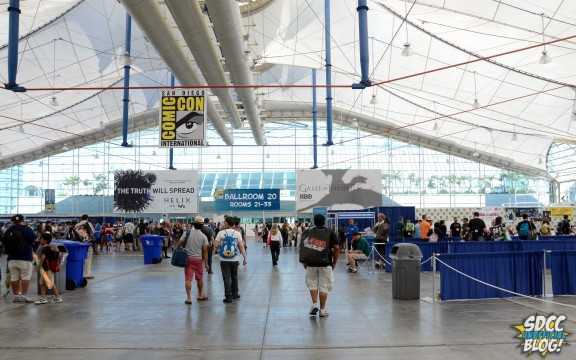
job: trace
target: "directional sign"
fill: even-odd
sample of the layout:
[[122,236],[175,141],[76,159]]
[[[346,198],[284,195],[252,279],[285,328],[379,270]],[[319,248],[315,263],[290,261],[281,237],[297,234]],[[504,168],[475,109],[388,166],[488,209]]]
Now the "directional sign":
[[215,208],[219,211],[261,211],[280,210],[280,189],[227,189],[222,192],[215,193]]

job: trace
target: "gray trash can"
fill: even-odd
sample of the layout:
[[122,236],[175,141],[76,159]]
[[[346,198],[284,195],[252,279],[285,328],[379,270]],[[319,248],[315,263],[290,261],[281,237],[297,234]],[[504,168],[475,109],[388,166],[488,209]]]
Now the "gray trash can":
[[393,246],[391,250],[390,256],[393,262],[392,271],[393,298],[403,300],[416,300],[420,298],[420,276],[422,253],[417,245],[409,243],[398,243]]

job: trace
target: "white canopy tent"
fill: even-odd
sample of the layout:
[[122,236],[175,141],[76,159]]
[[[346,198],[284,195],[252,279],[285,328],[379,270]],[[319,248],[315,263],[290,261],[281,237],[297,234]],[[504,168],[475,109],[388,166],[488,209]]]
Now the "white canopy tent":
[[[576,3],[560,0],[550,0],[542,4],[516,0],[421,0],[370,0],[368,13],[371,81],[385,83],[362,90],[352,90],[349,85],[359,81],[358,20],[355,1],[333,0],[332,28],[333,83],[348,86],[333,89],[335,106],[340,112],[356,114],[382,126],[365,127],[376,135],[388,135],[383,129],[401,131],[409,139],[429,139],[423,145],[493,165],[533,175],[546,176],[547,154],[552,143],[573,144],[576,140],[574,115],[576,38],[506,55],[391,82],[386,81],[472,60],[480,56],[489,56],[576,35]],[[122,78],[125,9],[115,0],[43,1],[23,1],[18,83],[26,87],[119,86]],[[311,88],[289,86],[311,84],[310,68],[318,68],[319,84],[324,84],[324,0],[273,0],[244,2],[243,38],[256,83],[285,86],[281,88],[261,88],[256,91],[262,117],[279,113],[269,108],[270,104],[310,103]],[[98,129],[120,129],[115,124],[121,117],[122,91],[96,89],[92,91],[31,91],[24,93],[3,92],[0,101],[0,168],[41,157],[44,148],[57,151],[54,146],[65,148],[87,134],[105,134]],[[145,34],[134,23],[132,50],[132,85],[169,85],[170,71]],[[156,90],[131,90],[130,114],[134,118],[157,107],[158,98]],[[5,46],[0,51],[0,79],[5,83],[7,75],[7,50]],[[192,66],[197,69],[192,54],[174,25],[175,33]],[[7,15],[4,11],[0,20],[0,28],[7,29]],[[158,0],[164,17],[170,17],[169,10]],[[317,91],[323,103],[324,89]]]

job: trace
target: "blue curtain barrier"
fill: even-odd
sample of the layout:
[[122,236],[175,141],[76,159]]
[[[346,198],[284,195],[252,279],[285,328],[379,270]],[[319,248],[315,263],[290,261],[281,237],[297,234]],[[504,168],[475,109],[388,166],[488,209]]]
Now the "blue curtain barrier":
[[[576,241],[576,235],[556,235],[552,236],[538,236],[538,240],[537,241],[561,240],[564,241]],[[514,236],[513,235],[512,240],[520,240],[518,236]],[[535,241],[533,240],[532,240],[530,241]]]
[[[495,286],[530,296],[542,295],[543,257],[541,252],[488,252],[484,253],[449,254],[440,255],[439,259],[448,265],[468,275]],[[441,300],[496,298],[515,296],[509,293],[498,290],[470,279],[459,274],[439,263],[438,268],[441,275]]]
[[[542,254],[545,250],[552,251],[566,251],[576,250],[576,241],[556,240],[535,241],[531,240],[527,240],[525,241],[505,241],[493,242],[489,241],[485,242],[459,242],[449,243],[448,248],[448,253],[452,254],[457,253],[499,252],[532,251],[540,251]],[[546,263],[547,268],[550,268],[551,261],[550,254],[547,254]]]
[[555,295],[576,295],[576,251],[555,251],[551,253],[551,269],[553,293]]
[[[426,261],[431,257],[433,253],[447,253],[448,249],[448,242],[443,242],[431,243],[424,241],[414,240],[409,241],[403,241],[403,243],[410,243],[415,244],[419,247],[421,251],[423,256],[422,261]],[[390,257],[390,253],[393,246],[400,242],[391,242],[386,245],[385,250],[385,258],[390,262],[392,261]],[[429,261],[421,266],[421,271],[432,271],[432,263],[433,262]],[[385,270],[390,273],[391,270],[391,266],[386,265]]]
[[491,252],[512,252],[520,250],[520,246],[519,242],[515,241],[483,241],[481,242],[450,242],[448,245],[448,253],[452,254],[455,253],[468,253]]

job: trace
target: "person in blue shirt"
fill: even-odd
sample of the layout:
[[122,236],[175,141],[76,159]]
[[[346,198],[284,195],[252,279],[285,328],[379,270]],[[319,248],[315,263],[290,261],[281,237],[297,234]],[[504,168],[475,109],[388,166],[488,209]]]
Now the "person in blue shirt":
[[351,250],[352,240],[352,238],[354,234],[359,232],[360,231],[357,225],[355,224],[354,219],[349,219],[348,224],[346,227],[345,234],[347,240],[347,244],[348,250]]

